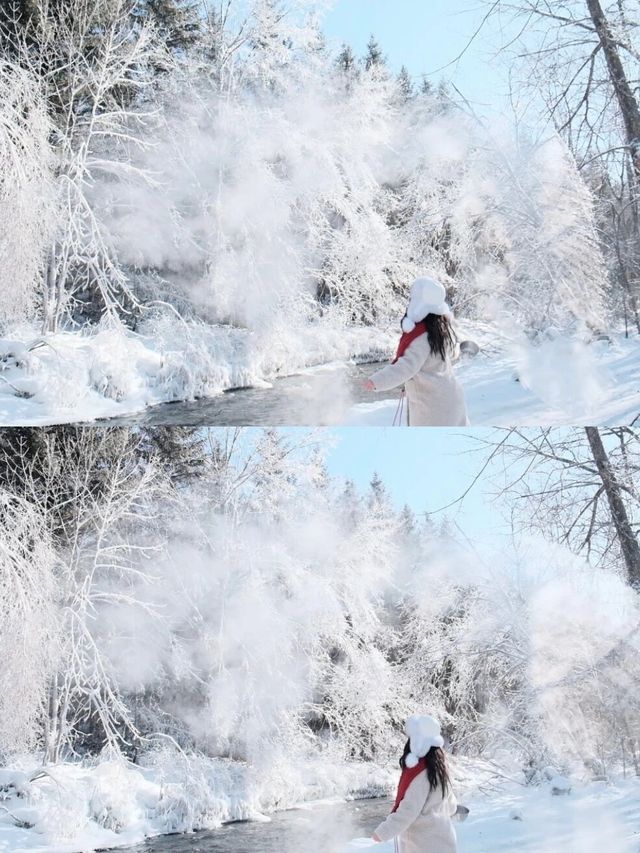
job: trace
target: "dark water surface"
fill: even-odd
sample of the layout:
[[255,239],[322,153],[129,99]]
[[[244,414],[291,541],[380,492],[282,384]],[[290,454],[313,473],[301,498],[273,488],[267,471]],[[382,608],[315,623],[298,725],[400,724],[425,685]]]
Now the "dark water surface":
[[389,813],[391,801],[382,799],[374,799],[301,808],[273,815],[270,822],[242,822],[227,824],[220,829],[184,835],[164,836],[133,847],[126,848],[127,853],[293,853],[341,853],[343,847],[354,837],[369,837],[379,822]]
[[344,364],[337,366],[329,366],[275,380],[271,388],[252,388],[230,391],[220,395],[195,401],[160,404],[137,413],[97,421],[93,424],[132,426],[143,425],[229,426],[234,425],[279,426],[313,426],[337,424],[343,420],[346,412],[354,404],[392,396],[393,394],[376,395],[362,389],[363,380],[382,365],[376,364]]

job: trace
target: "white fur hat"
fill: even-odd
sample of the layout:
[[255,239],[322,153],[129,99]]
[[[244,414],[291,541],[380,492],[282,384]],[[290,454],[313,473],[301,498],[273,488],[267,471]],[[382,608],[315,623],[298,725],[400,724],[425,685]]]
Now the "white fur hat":
[[409,333],[415,328],[416,324],[423,320],[429,314],[446,315],[451,317],[451,310],[446,301],[446,292],[444,286],[436,280],[426,277],[417,279],[413,282],[406,316],[402,322],[402,328],[404,332]]
[[410,741],[410,751],[405,760],[405,765],[410,768],[415,767],[421,758],[425,757],[432,747],[443,747],[444,741],[440,732],[440,725],[433,717],[426,715],[416,715],[407,719],[405,726],[405,731]]

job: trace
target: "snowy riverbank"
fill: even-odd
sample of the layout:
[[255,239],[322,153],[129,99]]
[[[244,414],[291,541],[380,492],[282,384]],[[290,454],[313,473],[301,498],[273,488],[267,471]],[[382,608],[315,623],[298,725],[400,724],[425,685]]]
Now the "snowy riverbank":
[[368,764],[346,764],[328,760],[308,760],[304,764],[276,763],[267,769],[251,768],[240,762],[184,756],[171,751],[161,751],[146,758],[142,767],[117,760],[77,764],[68,763],[42,769],[25,759],[10,769],[0,769],[0,851],[15,853],[28,850],[67,853],[130,845],[152,836],[216,828],[229,821],[248,820],[267,821],[270,813],[292,808],[303,802],[317,802],[327,798],[340,799],[382,796],[392,791],[395,774]]
[[184,323],[173,317],[164,317],[148,323],[137,333],[108,325],[95,327],[85,332],[62,332],[43,339],[30,326],[19,329],[8,339],[0,340],[0,425],[38,425],[91,420],[125,415],[164,402],[213,397],[230,388],[264,387],[277,378],[332,361],[378,357],[390,350],[397,335],[360,327],[342,329],[327,325],[297,329],[284,328],[262,340],[254,333],[234,327]]
[[[268,389],[279,378],[306,371],[305,382],[296,399],[296,389],[287,389],[281,411],[269,409],[273,424],[373,425],[392,426],[398,405],[397,393],[372,396],[370,403],[354,397],[353,380],[343,369],[350,363],[382,358],[392,351],[398,336],[393,330],[382,331],[359,327],[338,329],[328,324],[283,331],[266,342],[248,331],[230,327],[186,324],[166,316],[148,324],[138,335],[118,328],[98,327],[87,333],[60,333],[41,342],[32,329],[23,328],[14,340],[0,341],[0,425],[36,425],[124,417],[165,402],[212,399],[232,388]],[[497,341],[491,328],[462,324],[461,337],[478,341],[482,351],[474,358],[463,358],[455,369],[465,390],[472,425],[504,425],[631,424],[640,414],[640,338],[620,334],[591,342],[559,335],[534,345],[522,335]],[[202,423],[209,422],[204,402]],[[241,422],[252,423],[250,414],[244,414]],[[192,422],[193,409],[184,422]],[[253,391],[246,390],[248,405]],[[273,388],[274,397],[283,389]]]
[[[213,829],[230,820],[270,821],[268,814],[301,805],[301,798],[318,805],[306,806],[296,822],[296,838],[308,823],[308,853],[353,853],[367,848],[386,853],[386,846],[370,844],[364,837],[349,843],[350,823],[339,803],[346,798],[375,796],[390,792],[396,777],[392,771],[384,772],[369,765],[333,766],[321,763],[298,774],[289,767],[267,775],[258,786],[242,764],[199,760],[188,767],[181,760],[142,767],[105,760],[92,766],[65,765],[49,768],[46,774],[21,770],[0,770],[0,852],[13,853],[24,851],[67,853],[130,845],[161,834]],[[605,849],[612,853],[636,853],[640,839],[640,779],[619,777],[609,783],[572,780],[570,792],[554,797],[551,782],[526,787],[513,781],[487,784],[487,774],[471,764],[457,784],[458,795],[471,812],[466,822],[456,824],[461,853],[558,853],[598,853]],[[341,815],[321,850],[313,846],[319,820],[326,836],[328,814]],[[290,850],[289,823],[268,829],[271,846],[273,833],[282,833],[282,851]],[[312,788],[303,779],[315,778]],[[389,807],[381,802],[381,814]],[[208,850],[205,838],[200,849]]]

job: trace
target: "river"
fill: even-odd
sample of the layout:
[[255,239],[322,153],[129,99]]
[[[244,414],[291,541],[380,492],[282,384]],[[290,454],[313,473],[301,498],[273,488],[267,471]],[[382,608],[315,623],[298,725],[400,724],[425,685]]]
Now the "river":
[[166,403],[151,407],[141,412],[97,421],[93,424],[130,426],[143,425],[222,426],[241,425],[270,426],[321,426],[342,423],[349,408],[358,403],[393,396],[393,394],[378,395],[365,391],[362,386],[365,377],[376,370],[380,365],[335,364],[316,368],[294,375],[274,380],[270,388],[252,388],[232,390],[214,397],[187,402]]
[[391,802],[382,798],[342,803],[324,804],[300,808],[275,814],[269,822],[239,822],[227,824],[216,830],[181,835],[163,836],[126,849],[127,853],[340,853],[351,839],[357,837],[368,837],[390,809]]

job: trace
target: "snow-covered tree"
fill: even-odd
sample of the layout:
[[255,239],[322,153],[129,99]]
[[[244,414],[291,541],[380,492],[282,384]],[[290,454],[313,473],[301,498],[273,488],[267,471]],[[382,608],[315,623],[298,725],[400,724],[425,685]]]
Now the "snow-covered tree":
[[[620,292],[612,298],[624,300],[624,313],[640,332],[638,308],[638,256],[633,247],[638,244],[638,138],[640,134],[640,107],[634,81],[638,42],[633,10],[623,1],[603,3],[598,0],[567,0],[560,14],[550,11],[547,4],[534,0],[530,2],[486,3],[489,14],[505,14],[506,31],[516,34],[511,25],[518,29],[516,55],[508,58],[519,77],[517,84],[520,91],[535,91],[545,120],[550,120],[566,142],[581,168],[600,170],[609,184],[601,234],[603,248],[613,280]],[[509,35],[504,49],[510,53],[513,42]]]
[[132,9],[132,15],[141,21],[148,20],[155,26],[161,39],[171,51],[185,51],[194,45],[200,33],[201,16],[200,4],[194,0],[141,0]]
[[386,65],[386,60],[382,49],[373,34],[372,34],[367,45],[367,51],[364,57],[364,66],[367,71],[382,69]]
[[[136,437],[125,430],[55,430],[27,431],[3,436],[0,454],[4,482],[30,506],[41,510],[38,530],[44,531],[39,545],[33,569],[49,575],[41,577],[43,604],[34,596],[34,612],[50,598],[58,608],[57,635],[50,649],[39,649],[44,662],[53,656],[48,679],[46,709],[31,737],[44,744],[47,761],[56,761],[68,747],[107,744],[118,751],[137,730],[110,665],[108,648],[121,642],[117,618],[108,618],[118,610],[123,616],[120,628],[127,631],[127,616],[138,607],[135,590],[153,577],[144,559],[160,549],[163,541],[150,533],[154,524],[153,501],[160,499],[162,482]],[[9,554],[15,559],[20,553],[10,537],[27,535],[21,525],[10,535]],[[42,631],[52,632],[46,612],[42,617]],[[24,594],[19,593],[16,601],[24,607]],[[53,557],[46,558],[53,544],[57,545]],[[40,633],[33,629],[33,643]],[[50,564],[55,560],[55,578]],[[17,573],[10,563],[6,570]]]
[[[508,460],[513,476],[509,484],[510,493],[519,498],[516,505],[523,508],[513,516],[520,529],[528,531],[534,530],[552,541],[569,542],[577,552],[582,552],[594,563],[610,569],[621,565],[629,585],[640,589],[640,543],[635,520],[640,508],[637,491],[634,485],[639,456],[638,432],[623,427],[611,429],[588,427],[573,429],[563,433],[547,429],[521,431],[516,428],[507,431],[498,451],[502,459]],[[545,487],[534,488],[534,478],[541,478]],[[564,487],[565,479],[570,476],[570,486]]]
[[53,128],[37,77],[16,65],[0,60],[0,329],[7,329],[11,324],[32,317],[42,298],[42,283],[53,233],[56,208],[53,175],[54,161],[48,141]]
[[501,152],[496,160],[498,179],[494,214],[498,219],[504,242],[502,248],[506,275],[503,280],[500,301],[511,315],[519,320],[526,329],[542,330],[550,323],[564,329],[575,320],[593,328],[601,328],[606,315],[604,294],[607,286],[607,272],[595,227],[593,198],[578,172],[572,155],[558,137],[539,145],[524,145],[513,154]]
[[[396,506],[380,476],[361,491],[328,475],[316,436],[215,429],[197,436],[181,432],[76,429],[22,430],[0,436],[3,521],[0,533],[0,630],[4,652],[0,659],[0,753],[40,747],[50,762],[72,752],[93,755],[103,750],[138,754],[158,738],[171,738],[180,748],[249,763],[259,773],[329,751],[335,760],[387,762],[401,747],[403,718],[419,709],[439,715],[454,751],[464,755],[517,757],[530,782],[549,763],[559,766],[638,764],[638,600],[613,549],[601,565],[589,565],[558,532],[564,519],[579,519],[596,471],[588,458],[573,454],[571,488],[556,489],[548,470],[572,453],[568,439],[537,467],[525,453],[519,488],[527,481],[553,518],[542,531],[513,529],[514,543],[496,552],[483,546],[472,549],[450,524],[418,523],[409,509]],[[618,486],[634,492],[638,472],[626,433],[621,450],[611,451],[613,435],[605,439]],[[515,453],[502,441],[505,465]],[[539,455],[554,446],[546,434]]]
[[403,65],[400,70],[396,79],[399,95],[402,102],[406,102],[411,99],[413,93],[413,83],[407,68]]
[[352,49],[349,45],[345,44],[337,57],[336,62],[337,67],[344,73],[350,75],[353,73],[357,65],[357,59]]
[[49,686],[51,674],[59,664],[62,635],[62,622],[59,610],[60,594],[58,583],[59,556],[54,547],[53,537],[47,527],[44,510],[37,504],[3,489],[0,493],[0,515],[2,531],[0,538],[0,641],[3,651],[0,663],[0,757],[4,759],[39,745],[41,733],[48,715]]
[[95,317],[105,313],[115,319],[135,306],[136,300],[127,277],[117,261],[110,236],[102,223],[91,191],[98,177],[125,181],[133,186],[147,177],[130,162],[132,149],[145,144],[141,137],[151,115],[149,104],[143,105],[141,93],[145,86],[145,72],[164,61],[165,51],[149,25],[140,26],[131,18],[129,2],[122,0],[88,6],[83,0],[75,0],[62,6],[37,1],[37,13],[30,17],[25,33],[18,33],[6,48],[33,80],[48,115],[48,157],[55,160],[55,195],[57,219],[41,287],[44,331],[55,331],[65,316],[83,304],[86,312]]

